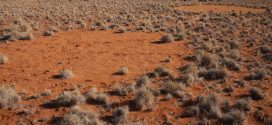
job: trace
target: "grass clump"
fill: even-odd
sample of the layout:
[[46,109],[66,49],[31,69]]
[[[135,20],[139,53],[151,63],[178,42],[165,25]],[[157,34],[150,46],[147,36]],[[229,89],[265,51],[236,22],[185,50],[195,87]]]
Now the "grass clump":
[[148,86],[149,82],[150,82],[148,77],[147,76],[143,76],[137,80],[135,86],[136,90],[138,88],[144,88]]
[[193,106],[189,108],[184,111],[181,115],[181,117],[186,118],[187,117],[191,117],[198,116],[200,114],[200,110],[198,106]]
[[85,101],[85,97],[78,91],[80,90],[75,89],[77,90],[69,91],[65,91],[57,97],[56,101],[56,105],[58,106],[69,107],[76,105],[80,103],[84,103]]
[[106,94],[97,92],[97,89],[95,88],[91,88],[87,93],[85,96],[86,98],[86,102],[90,104],[99,104],[108,105],[109,103],[108,95]]
[[161,37],[160,41],[164,43],[169,43],[174,41],[174,40],[173,36],[168,34],[169,35],[165,35]]
[[184,40],[186,36],[185,33],[181,32],[174,35],[174,40],[177,41]]
[[183,84],[171,81],[167,82],[166,82],[164,86],[163,91],[165,91],[165,93],[174,93],[176,91],[182,91],[184,88],[185,87],[181,85]]
[[201,101],[200,99],[199,106],[200,111],[203,115],[204,113],[206,117],[211,118],[220,118],[222,114],[221,115],[220,104],[219,106],[220,102],[219,96],[213,94],[211,95],[210,95],[206,97],[204,97]]
[[21,98],[17,93],[15,89],[15,88],[12,87],[0,86],[0,109],[5,108],[12,108],[16,106],[19,101],[20,103],[21,99]]
[[241,67],[235,60],[231,59],[225,58],[223,63],[224,63],[225,66],[230,70],[236,71],[240,71]]
[[117,32],[120,33],[125,33],[127,31],[126,28],[122,27],[120,28],[119,28]]
[[14,22],[10,28],[6,29],[4,29],[1,36],[0,37],[0,41],[7,41],[24,40],[31,40],[33,39],[32,28],[29,24],[24,22],[21,19],[20,21]]
[[215,68],[219,66],[217,66],[218,64],[218,59],[217,55],[213,55],[208,53],[204,53],[206,54],[203,54],[199,61],[200,65],[201,66],[209,68]]
[[70,109],[70,111],[65,114],[64,115],[58,122],[57,120],[57,125],[102,125],[102,124],[99,119],[97,114],[93,112],[89,112],[84,110],[79,107],[75,106]]
[[250,100],[246,99],[241,99],[237,101],[236,104],[235,103],[233,107],[241,111],[246,112],[251,110]]
[[225,70],[217,69],[210,69],[206,71],[203,71],[199,72],[199,76],[202,77],[203,77],[207,80],[215,80],[224,79],[227,75],[226,71]]
[[171,75],[170,70],[167,69],[162,67],[159,67],[155,69],[154,72],[155,74],[161,77],[168,76],[170,76]]
[[252,80],[261,80],[266,78],[267,77],[267,73],[264,71],[258,71],[256,72],[244,77],[244,79],[249,81]]
[[42,34],[45,36],[50,36],[54,35],[54,32],[52,31],[46,31]]
[[259,89],[254,87],[255,88],[251,88],[249,91],[250,97],[254,100],[260,100],[264,98],[263,92]]
[[0,55],[0,66],[2,64],[6,64],[8,61],[8,57],[4,56],[5,55]]
[[221,123],[224,125],[242,125],[244,120],[245,120],[246,116],[244,113],[238,110],[232,110],[226,114],[223,115],[221,119]]
[[128,116],[127,116],[129,112],[129,108],[126,106],[124,107],[120,107],[114,110],[114,112],[112,114],[113,117],[112,122],[113,125],[124,125],[128,124]]
[[108,95],[103,93],[98,93],[96,98],[96,102],[99,104],[104,104],[105,105],[109,104],[109,102]]
[[152,109],[154,104],[154,95],[150,91],[146,89],[141,89],[143,90],[139,90],[136,94],[135,98],[133,100],[133,107],[130,107],[136,110],[143,110]]
[[61,79],[72,79],[74,75],[72,70],[70,70],[64,69],[66,70],[62,70],[57,77]]
[[122,67],[120,70],[113,74],[120,75],[124,75],[128,73],[129,73],[129,69],[126,67]]
[[134,91],[134,86],[132,85],[124,86],[116,85],[113,89],[114,94],[121,96],[125,96],[129,94],[130,92]]

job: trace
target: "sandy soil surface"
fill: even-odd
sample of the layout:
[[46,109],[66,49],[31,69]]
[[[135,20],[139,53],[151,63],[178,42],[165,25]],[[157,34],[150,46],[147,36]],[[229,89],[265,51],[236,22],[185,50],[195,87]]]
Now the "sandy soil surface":
[[[184,41],[179,41],[169,44],[158,44],[157,42],[161,35],[161,33],[128,33],[122,34],[111,31],[101,31],[95,32],[76,30],[77,31],[63,32],[51,37],[44,37],[29,41],[19,41],[7,44],[2,44],[0,47],[1,53],[5,53],[10,57],[9,62],[5,65],[1,66],[1,83],[15,83],[18,93],[26,93],[26,96],[35,95],[42,92],[47,89],[52,90],[52,96],[49,98],[41,98],[37,100],[27,100],[22,102],[22,104],[31,105],[35,107],[35,111],[40,112],[33,117],[38,119],[45,117],[49,118],[56,114],[55,112],[49,109],[42,109],[38,107],[50,99],[53,99],[65,90],[70,89],[76,86],[83,86],[83,91],[91,87],[96,87],[101,91],[110,90],[116,84],[128,84],[133,82],[137,78],[143,74],[152,71],[155,67],[164,66],[172,70],[177,74],[178,73],[177,68],[186,63],[182,58],[191,53],[191,49],[190,49],[184,45]],[[75,75],[74,79],[65,81],[52,78],[63,69],[72,69]],[[1,110],[1,125],[10,124],[11,120],[15,122],[15,118],[4,115],[8,110]],[[127,66],[131,72],[124,76],[112,75],[123,66]],[[164,60],[171,57],[172,63],[165,63]],[[154,124],[156,124],[154,120],[149,121]],[[139,118],[145,118],[140,115]]]
[[[216,1],[204,0],[171,0],[167,1],[163,0],[60,0],[56,1],[38,0],[16,0],[12,1],[0,0],[0,125],[68,125],[85,125],[88,120],[99,121],[106,125],[114,124],[115,120],[124,120],[124,124],[119,121],[116,125],[190,125],[198,124],[213,125],[253,125],[272,124],[272,101],[271,97],[272,65],[272,0],[220,0]],[[72,120],[65,124],[66,117],[77,106],[84,110],[78,114],[70,116]],[[61,79],[59,73],[64,70],[68,70],[73,76]],[[96,102],[99,94],[108,99],[105,104]],[[94,87],[97,91],[94,99],[88,95]],[[62,97],[68,100],[65,104],[56,101]],[[88,113],[96,113],[99,117],[91,119]],[[68,98],[62,96],[73,92],[77,93]],[[135,108],[138,103],[143,107],[139,109]],[[118,108],[123,109],[116,113]],[[121,75],[117,73],[121,69]]]

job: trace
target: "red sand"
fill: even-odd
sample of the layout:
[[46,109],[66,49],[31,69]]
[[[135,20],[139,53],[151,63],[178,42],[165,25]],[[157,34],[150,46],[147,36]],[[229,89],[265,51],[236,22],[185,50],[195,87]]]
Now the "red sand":
[[[43,97],[32,100],[23,100],[21,104],[32,105],[40,113],[34,114],[34,118],[51,117],[64,111],[57,112],[53,109],[45,109],[40,107],[40,105],[55,98],[66,89],[70,89],[78,85],[84,85],[85,87],[83,91],[86,90],[92,86],[96,87],[101,91],[112,88],[114,84],[122,82],[128,84],[132,82],[141,75],[148,71],[150,71],[159,66],[163,66],[173,70],[174,73],[177,73],[177,68],[184,64],[183,57],[191,52],[184,44],[184,40],[166,44],[157,44],[152,42],[159,40],[162,34],[158,33],[142,33],[144,32],[117,34],[112,31],[94,31],[96,32],[76,30],[78,31],[74,31],[57,33],[57,35],[50,37],[43,37],[35,39],[31,41],[18,41],[6,44],[0,44],[1,53],[9,57],[9,61],[6,65],[1,65],[0,79],[1,83],[7,83],[5,84],[15,83],[18,92],[27,92],[27,96],[39,94],[46,89],[52,89],[52,96],[48,97]],[[15,112],[4,110],[0,110],[0,116],[1,124],[16,124],[10,121],[16,122],[18,115],[14,114]],[[74,79],[68,80],[59,80],[52,78],[55,75],[62,69],[72,69],[75,75]],[[124,76],[111,75],[123,66],[127,66],[130,73]],[[169,63],[161,62],[169,56],[171,56],[173,62]],[[150,112],[150,118],[154,118],[155,112]],[[157,109],[163,111],[165,109]],[[135,115],[141,117],[143,115]]]

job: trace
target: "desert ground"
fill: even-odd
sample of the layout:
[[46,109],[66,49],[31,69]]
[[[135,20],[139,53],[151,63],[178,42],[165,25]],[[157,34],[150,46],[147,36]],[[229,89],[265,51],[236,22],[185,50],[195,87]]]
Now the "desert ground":
[[0,125],[272,125],[272,120],[272,0],[266,0],[0,0]]

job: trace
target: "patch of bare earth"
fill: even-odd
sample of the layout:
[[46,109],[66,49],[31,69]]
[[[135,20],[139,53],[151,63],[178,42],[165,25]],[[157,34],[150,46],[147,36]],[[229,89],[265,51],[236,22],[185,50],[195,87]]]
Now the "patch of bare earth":
[[[159,66],[163,66],[172,70],[177,74],[177,68],[185,62],[182,57],[189,54],[192,51],[184,45],[184,41],[179,41],[167,44],[158,44],[156,41],[161,37],[161,33],[143,33],[143,32],[119,34],[112,31],[98,31],[92,32],[88,31],[76,30],[77,31],[61,32],[54,36],[38,38],[31,41],[19,41],[0,45],[1,52],[9,56],[9,61],[6,65],[1,65],[0,79],[1,83],[15,83],[18,93],[26,93],[25,97],[37,95],[45,90],[50,89],[53,94],[49,97],[45,97],[34,99],[24,100],[20,103],[28,107],[30,105],[36,107],[32,110],[39,112],[33,115],[31,119],[40,119],[44,117],[49,118],[65,111],[64,109],[56,112],[55,109],[37,108],[47,101],[54,99],[65,90],[68,90],[76,86],[86,92],[91,87],[95,87],[100,91],[112,89],[113,85],[117,83],[128,84],[133,82],[135,78],[137,78],[143,74],[150,71]],[[19,118],[9,116],[17,116],[12,112],[5,110],[0,110],[1,118],[1,124],[12,124],[11,121],[18,121]],[[65,81],[53,78],[53,76],[63,69],[70,69],[73,71],[74,75],[73,79]],[[129,67],[129,73],[124,76],[112,75],[123,66]],[[149,116],[154,118],[155,113],[162,112],[164,110],[158,110],[158,112],[149,112],[154,115],[142,115],[142,113],[132,113],[132,115],[136,114],[137,117],[132,119],[143,119],[143,116]],[[162,60],[171,57],[173,63],[166,63]],[[153,119],[151,123],[155,124]],[[27,123],[31,121],[24,121]]]

